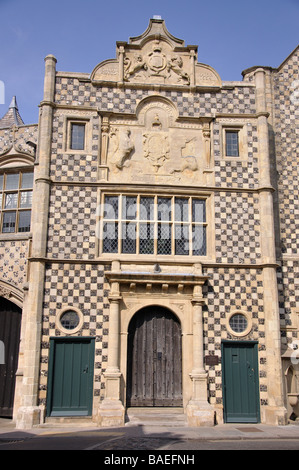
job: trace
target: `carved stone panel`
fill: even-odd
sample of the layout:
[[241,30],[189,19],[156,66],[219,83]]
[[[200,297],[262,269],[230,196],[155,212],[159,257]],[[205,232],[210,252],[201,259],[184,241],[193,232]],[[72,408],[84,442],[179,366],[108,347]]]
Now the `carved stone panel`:
[[170,150],[169,141],[169,137],[168,133],[162,132],[153,131],[153,132],[143,134],[144,153],[144,157],[151,163],[156,173],[158,172],[160,168],[164,166],[165,162],[170,158],[169,154]]
[[137,113],[138,120],[117,118],[111,117],[108,138],[107,166],[109,170],[108,175],[109,181],[117,183],[125,182],[130,183],[161,184],[185,184],[192,185],[205,184],[205,173],[209,168],[210,163],[209,140],[209,122],[177,122],[175,109],[171,102],[156,96],[145,100],[139,107]]
[[188,56],[182,54],[174,53],[170,46],[165,41],[159,40],[155,40],[149,42],[139,53],[127,51],[124,60],[124,80],[131,83],[159,83],[163,84],[168,83],[180,85],[190,85],[190,60]]

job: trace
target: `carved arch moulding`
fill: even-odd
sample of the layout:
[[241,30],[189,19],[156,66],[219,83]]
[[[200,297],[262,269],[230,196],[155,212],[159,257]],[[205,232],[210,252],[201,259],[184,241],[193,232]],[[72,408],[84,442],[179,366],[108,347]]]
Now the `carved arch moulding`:
[[35,162],[35,158],[36,142],[26,141],[26,148],[23,148],[18,141],[17,132],[18,128],[14,125],[12,127],[12,132],[10,140],[8,144],[5,148],[0,149],[0,168],[21,167],[32,166]]
[[6,282],[2,280],[0,280],[0,297],[2,297],[10,301],[18,306],[18,307],[23,308],[24,296],[24,292],[22,291],[18,288],[13,286]]

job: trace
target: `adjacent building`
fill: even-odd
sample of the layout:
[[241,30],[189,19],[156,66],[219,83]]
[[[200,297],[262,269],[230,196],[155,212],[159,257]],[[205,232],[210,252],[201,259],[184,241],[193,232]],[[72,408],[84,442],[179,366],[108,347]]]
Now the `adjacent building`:
[[[15,99],[0,123],[1,232],[0,237],[0,337],[6,352],[0,371],[12,371],[10,380],[0,378],[0,412],[13,417],[20,429],[58,418],[84,417],[100,426],[122,426],[134,408],[174,408],[184,414],[188,426],[213,425],[224,422],[285,424],[299,416],[297,401],[299,393],[297,354],[299,322],[298,285],[299,268],[298,241],[298,46],[278,68],[259,66],[244,70],[242,81],[224,82],[213,68],[198,61],[197,46],[187,45],[169,33],[162,18],[153,18],[144,34],[116,44],[116,58],[99,63],[91,73],[69,73],[56,71],[56,58],[50,55],[45,58],[44,92],[38,124],[26,126],[21,119]],[[14,359],[9,367],[8,356]]]

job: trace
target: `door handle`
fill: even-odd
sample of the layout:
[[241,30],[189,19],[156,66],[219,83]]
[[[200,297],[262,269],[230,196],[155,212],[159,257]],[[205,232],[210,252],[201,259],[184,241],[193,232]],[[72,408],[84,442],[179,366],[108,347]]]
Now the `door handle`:
[[84,368],[86,369],[83,369],[83,373],[88,373],[88,365]]

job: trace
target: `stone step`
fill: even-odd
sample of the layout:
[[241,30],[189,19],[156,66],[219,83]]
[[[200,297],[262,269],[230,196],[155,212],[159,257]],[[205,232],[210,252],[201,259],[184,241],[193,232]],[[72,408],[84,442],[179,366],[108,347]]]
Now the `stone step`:
[[140,425],[153,426],[178,427],[183,427],[187,425],[186,414],[185,416],[183,408],[173,408],[156,407],[152,408],[131,408],[127,409],[126,416],[126,426]]
[[91,426],[91,427],[96,425],[95,424],[92,420],[92,417],[80,417],[76,416],[78,417],[48,417],[45,419],[45,423],[41,426],[46,427],[51,427],[59,425],[59,427],[64,426],[68,426],[73,425],[77,427],[84,426],[82,427]]

